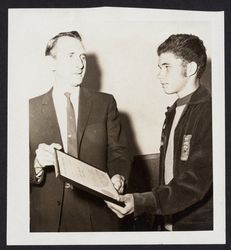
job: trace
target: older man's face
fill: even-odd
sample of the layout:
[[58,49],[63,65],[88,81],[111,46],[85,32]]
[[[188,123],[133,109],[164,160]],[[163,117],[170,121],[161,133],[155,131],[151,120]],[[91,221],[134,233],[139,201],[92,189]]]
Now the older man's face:
[[84,75],[85,75],[86,67],[86,58],[85,51],[82,44],[78,39],[66,36],[64,37],[59,38],[54,49],[55,58],[53,59],[54,61],[54,67],[55,75],[56,79],[65,84],[69,86],[77,86],[77,85],[82,83]]

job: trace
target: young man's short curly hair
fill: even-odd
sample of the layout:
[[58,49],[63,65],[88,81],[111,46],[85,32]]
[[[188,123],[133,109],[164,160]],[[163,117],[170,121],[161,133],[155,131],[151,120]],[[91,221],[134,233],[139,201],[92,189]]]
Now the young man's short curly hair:
[[82,39],[80,35],[77,31],[72,31],[68,32],[62,32],[58,34],[49,40],[49,41],[46,47],[45,52],[45,56],[50,56],[55,57],[55,53],[54,55],[53,50],[57,42],[60,37],[70,37],[78,39],[80,41],[82,41]]
[[198,68],[197,69],[197,77],[200,79],[206,67],[207,60],[206,49],[204,45],[202,40],[200,40],[197,36],[189,34],[174,34],[176,35],[172,35],[159,46],[157,50],[158,56],[162,55],[161,54],[169,52],[174,54],[176,57],[181,58],[184,62],[189,63],[193,61],[197,63]]

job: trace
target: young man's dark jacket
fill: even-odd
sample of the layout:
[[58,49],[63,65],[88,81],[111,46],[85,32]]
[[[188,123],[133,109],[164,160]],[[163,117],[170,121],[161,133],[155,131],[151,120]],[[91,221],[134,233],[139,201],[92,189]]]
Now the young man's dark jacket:
[[175,109],[176,103],[168,109],[162,132],[162,140],[160,150],[160,185],[152,190],[152,192],[138,193],[134,193],[135,211],[135,216],[145,212],[157,215],[173,215],[173,230],[212,230],[213,225],[212,206],[212,124],[211,97],[209,93],[202,85],[193,94],[188,104],[187,103],[175,130],[174,139],[173,178],[166,186],[164,182],[164,165],[166,152],[171,128],[175,113]]

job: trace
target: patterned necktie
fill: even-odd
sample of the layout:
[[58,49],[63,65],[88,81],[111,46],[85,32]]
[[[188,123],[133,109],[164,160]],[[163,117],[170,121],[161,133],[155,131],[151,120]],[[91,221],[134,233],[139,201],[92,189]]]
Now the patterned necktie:
[[70,99],[70,93],[66,92],[65,95],[67,98],[67,150],[68,154],[72,156],[77,158],[77,139],[76,122],[74,108]]

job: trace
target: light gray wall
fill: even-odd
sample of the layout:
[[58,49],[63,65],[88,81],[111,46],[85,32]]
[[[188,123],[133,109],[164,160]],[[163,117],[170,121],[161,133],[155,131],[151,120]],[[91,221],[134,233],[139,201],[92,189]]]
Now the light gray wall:
[[10,18],[10,31],[9,50],[11,82],[24,86],[25,94],[27,98],[41,94],[50,88],[52,82],[52,78],[45,61],[44,52],[47,41],[61,31],[77,30],[81,33],[87,53],[87,74],[85,80],[85,85],[101,91],[110,93],[114,95],[122,116],[122,120],[127,132],[131,149],[136,154],[147,154],[158,153],[159,149],[161,128],[167,106],[172,104],[176,97],[164,94],[156,76],[158,69],[157,65],[158,61],[156,49],[168,36],[174,33],[189,33],[197,35],[204,41],[209,58],[209,62],[203,82],[210,89],[211,75],[211,64],[210,23],[192,18],[189,22],[187,13],[183,16],[171,16],[168,12],[161,15],[157,12],[148,12],[143,17],[137,9],[135,14],[130,17],[127,11],[120,13],[113,11],[96,12],[95,14],[90,10],[47,10],[32,10],[14,11],[14,18]]

